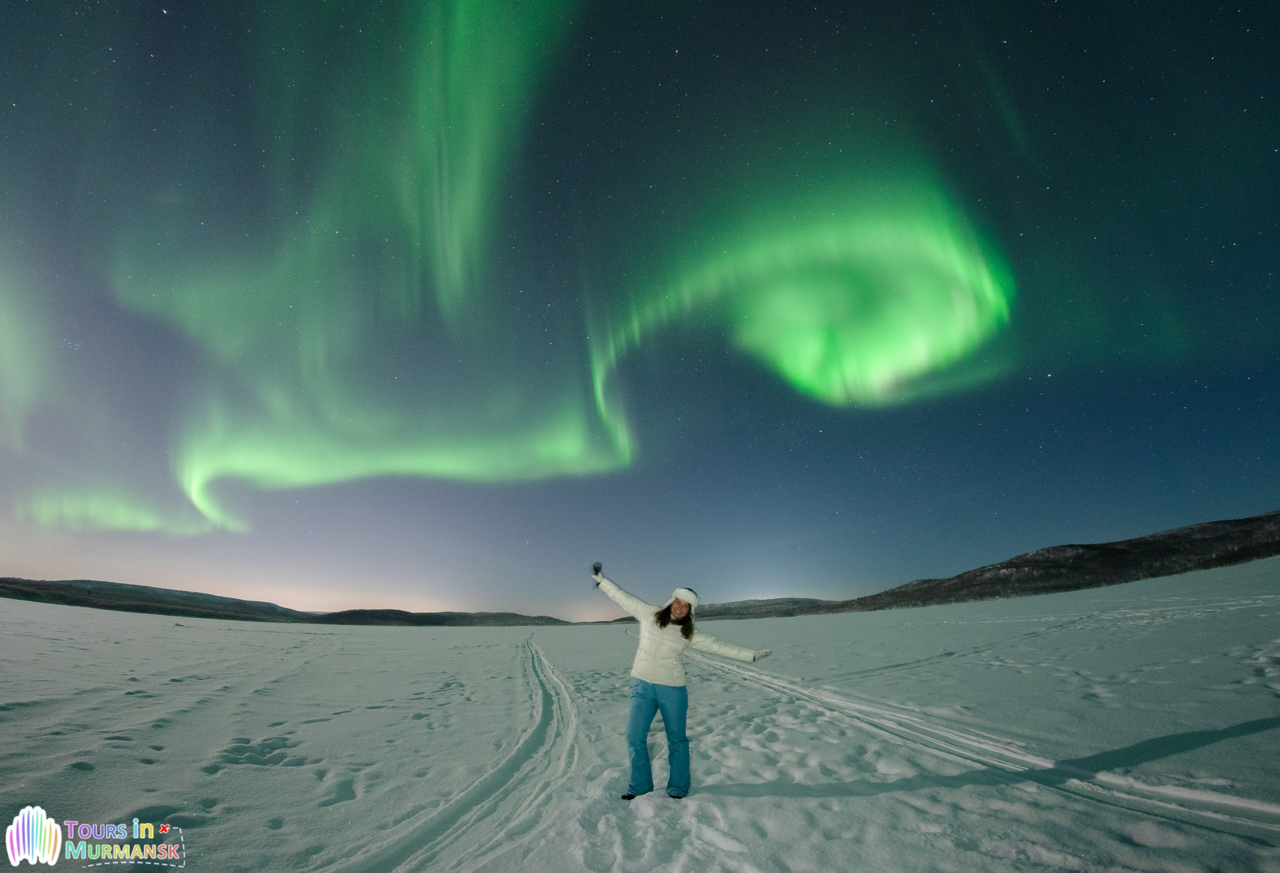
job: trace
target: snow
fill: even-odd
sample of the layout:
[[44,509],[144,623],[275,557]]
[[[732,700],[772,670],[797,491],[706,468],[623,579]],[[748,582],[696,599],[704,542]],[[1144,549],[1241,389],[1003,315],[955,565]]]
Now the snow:
[[[290,626],[146,616],[0,601],[0,826],[32,804],[61,822],[168,822],[181,834],[186,868],[222,871],[292,870],[755,871],[1280,871],[1280,558],[1240,566],[1090,591],[948,607],[802,618],[706,622],[703,631],[738,645],[775,650],[769,661],[747,664],[688,654],[694,793],[678,802],[659,791],[625,804],[626,756],[622,737],[634,640],[625,626],[471,629]],[[657,785],[665,784],[665,744],[659,719],[651,736]],[[78,870],[91,862],[63,859],[59,866]]]

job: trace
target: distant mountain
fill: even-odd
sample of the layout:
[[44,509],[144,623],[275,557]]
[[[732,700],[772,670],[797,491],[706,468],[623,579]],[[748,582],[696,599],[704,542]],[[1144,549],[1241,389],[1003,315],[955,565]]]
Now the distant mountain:
[[[812,614],[813,609],[819,609],[832,603],[832,601],[810,598],[776,598],[772,599],[758,599],[701,605],[697,608],[696,619],[701,620],[788,617],[804,614]],[[629,616],[613,620],[613,623],[635,622],[636,618]]]
[[806,598],[774,598],[737,601],[699,606],[697,610],[697,617],[701,619],[775,617],[787,617],[796,615],[807,614],[813,609],[824,606],[831,602],[818,599]]
[[1063,545],[1042,549],[948,578],[918,580],[880,593],[844,601],[823,601],[797,606],[790,600],[771,601],[779,605],[771,612],[764,601],[747,601],[749,610],[728,609],[740,604],[712,605],[698,610],[700,618],[746,618],[870,611],[986,600],[1101,587],[1231,565],[1280,555],[1280,511],[1248,518],[1199,524],[1123,541],[1088,545]]
[[0,596],[29,601],[121,611],[193,617],[256,621],[287,622],[305,622],[312,616],[266,602],[247,601],[207,594],[93,580],[37,581],[12,578],[0,578]]
[[357,609],[319,615],[309,619],[310,623],[331,624],[366,625],[433,626],[527,626],[568,625],[570,622],[546,616],[529,616],[513,613],[464,613],[458,612],[412,613],[400,610],[387,609],[377,610]]
[[414,613],[398,610],[349,610],[332,613],[313,613],[297,611],[266,602],[247,601],[207,594],[91,580],[46,581],[0,578],[0,597],[38,602],[120,611],[215,619],[315,624],[429,626],[479,626],[566,625],[571,623],[546,616],[527,616],[511,613]]
[[1242,563],[1280,555],[1280,511],[1248,518],[1204,523],[1123,541],[1088,545],[1063,545],[1042,549],[944,579],[917,580],[879,594],[824,605],[806,614],[851,611],[864,611],[985,600],[1101,587]]
[[[1053,546],[945,579],[918,580],[880,593],[845,601],[790,598],[739,601],[701,606],[696,614],[703,620],[778,617],[890,609],[994,599],[1100,587],[1230,565],[1280,555],[1280,515],[1280,511],[1249,518],[1205,523],[1114,543]],[[299,612],[272,604],[198,593],[89,580],[46,581],[0,578],[0,597],[120,611],[218,619],[340,625],[449,626],[539,626],[572,624],[557,618],[506,613],[412,613],[393,609],[349,610],[332,613]]]

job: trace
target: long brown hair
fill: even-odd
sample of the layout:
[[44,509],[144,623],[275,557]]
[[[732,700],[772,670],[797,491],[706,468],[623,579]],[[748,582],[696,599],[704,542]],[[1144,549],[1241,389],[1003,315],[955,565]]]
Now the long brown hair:
[[694,631],[694,625],[692,615],[692,609],[681,619],[672,619],[671,605],[669,604],[655,614],[655,620],[658,626],[665,629],[672,621],[681,626],[681,634],[687,640],[691,639]]

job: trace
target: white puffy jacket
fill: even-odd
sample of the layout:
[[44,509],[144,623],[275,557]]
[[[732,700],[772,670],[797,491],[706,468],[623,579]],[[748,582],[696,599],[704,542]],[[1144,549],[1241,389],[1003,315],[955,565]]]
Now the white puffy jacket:
[[[686,686],[686,676],[682,661],[683,651],[690,646],[698,650],[743,661],[753,661],[756,654],[754,650],[722,642],[695,629],[691,639],[686,640],[681,632],[681,626],[672,621],[665,629],[657,626],[654,615],[675,599],[675,595],[665,604],[658,606],[647,603],[623,590],[605,577],[597,585],[619,606],[638,620],[640,627],[640,642],[630,675],[650,683],[671,686]],[[691,616],[696,606],[694,602],[691,607]]]

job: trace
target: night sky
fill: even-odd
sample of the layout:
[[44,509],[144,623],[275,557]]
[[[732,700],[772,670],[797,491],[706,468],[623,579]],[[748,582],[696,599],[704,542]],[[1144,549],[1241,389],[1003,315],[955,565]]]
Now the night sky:
[[616,615],[587,579],[593,559],[624,587],[652,600],[688,584],[710,602],[776,596],[855,597],[921,578],[947,576],[1051,544],[1106,541],[1280,509],[1280,8],[1275,3],[1055,2],[578,2],[574,0],[153,2],[8,1],[0,11],[0,576],[103,579],[268,600],[299,609],[509,610],[578,619]]

